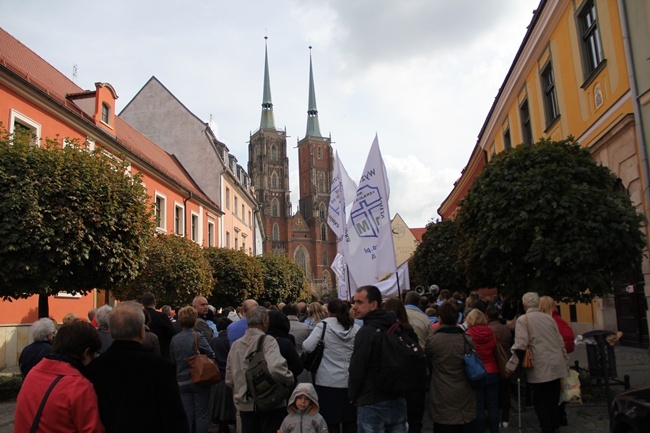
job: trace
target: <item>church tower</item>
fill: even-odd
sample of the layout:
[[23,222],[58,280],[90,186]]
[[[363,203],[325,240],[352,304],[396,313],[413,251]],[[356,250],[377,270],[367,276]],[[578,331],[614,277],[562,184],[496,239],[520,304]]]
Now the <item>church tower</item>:
[[275,126],[269,74],[267,37],[265,37],[265,58],[263,95],[261,119],[259,129],[250,136],[249,146],[248,171],[257,201],[260,205],[265,234],[263,249],[265,253],[271,251],[283,254],[289,254],[290,226],[291,209],[289,177],[289,165],[287,153],[287,138],[286,131],[278,130]]
[[[310,265],[312,283],[324,290],[330,290],[334,282],[330,266],[336,254],[336,237],[327,224],[327,217],[334,160],[330,137],[323,137],[320,131],[314,84],[311,51],[310,52],[308,116],[307,123],[306,136],[298,141],[299,167],[299,207],[300,215],[309,229],[309,236],[302,241],[294,235],[294,242],[299,242],[308,252],[309,256],[307,261]],[[299,257],[298,245],[293,245],[296,259],[300,262]],[[311,241],[306,243],[307,238]]]

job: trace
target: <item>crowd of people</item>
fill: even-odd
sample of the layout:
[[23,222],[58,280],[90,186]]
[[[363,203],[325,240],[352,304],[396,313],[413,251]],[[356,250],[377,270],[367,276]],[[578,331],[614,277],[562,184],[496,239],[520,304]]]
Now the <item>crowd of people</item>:
[[[421,433],[427,400],[435,432],[497,433],[510,423],[510,375],[521,370],[527,348],[532,354],[532,366],[523,367],[543,433],[554,433],[568,422],[564,406],[559,404],[561,378],[568,376],[567,354],[573,350],[573,332],[558,314],[554,299],[527,292],[520,302],[441,291],[437,297],[409,291],[401,298],[384,299],[376,286],[362,286],[351,301],[336,299],[319,302],[271,305],[247,298],[239,308],[214,309],[202,295],[177,311],[167,305],[157,310],[155,294],[145,293],[139,302],[129,301],[91,311],[87,321],[71,313],[61,325],[46,317],[32,324],[33,343],[23,349],[19,362],[24,381],[16,403],[15,432],[35,431],[40,424],[42,431],[77,432],[138,432],[142,431],[207,433],[212,425],[220,433],[265,433],[324,432],[339,433],[366,432]],[[259,411],[247,373],[254,353],[263,351],[267,373],[287,393],[271,407]],[[418,356],[410,356],[399,376],[400,386],[388,387],[384,363],[390,334],[394,334]],[[198,384],[192,380],[188,359],[198,351],[215,361],[222,380],[216,384]],[[479,387],[468,382],[464,369],[468,345],[476,351],[488,374]],[[304,369],[301,356],[318,350],[324,346],[319,366],[311,371]],[[497,345],[510,355],[505,372],[497,361]]]

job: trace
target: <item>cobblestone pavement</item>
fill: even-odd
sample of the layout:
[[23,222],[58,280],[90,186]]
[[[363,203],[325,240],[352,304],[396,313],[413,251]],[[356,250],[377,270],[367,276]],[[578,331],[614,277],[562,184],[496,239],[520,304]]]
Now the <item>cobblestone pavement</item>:
[[[609,419],[606,401],[603,402],[567,405],[568,426],[560,428],[560,433],[607,433],[609,429]],[[617,346],[615,348],[618,378],[622,379],[624,375],[629,375],[632,389],[650,382],[650,354],[648,350]],[[502,433],[537,433],[541,432],[536,415],[532,406],[522,407],[521,416],[521,429],[519,423],[516,399],[512,399],[511,422],[509,427],[500,429]],[[15,402],[0,402],[0,433],[12,433],[15,407]],[[581,368],[588,368],[586,351],[584,347],[578,346],[575,352],[571,354],[572,362],[578,360]],[[432,423],[425,414],[423,433],[432,433]],[[620,392],[623,388],[619,386],[613,387],[614,392]],[[522,404],[524,399],[522,394]]]

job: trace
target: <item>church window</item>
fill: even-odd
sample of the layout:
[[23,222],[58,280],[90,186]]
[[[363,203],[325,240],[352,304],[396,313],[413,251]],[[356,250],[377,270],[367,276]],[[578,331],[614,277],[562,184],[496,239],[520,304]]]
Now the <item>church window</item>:
[[306,266],[306,258],[304,252],[302,248],[298,248],[295,255],[295,261],[298,266],[302,269],[305,274],[306,275],[307,275]]
[[324,203],[321,203],[319,207],[319,218],[321,219],[325,219],[325,207]]
[[279,231],[279,227],[277,223],[273,225],[272,234],[272,240],[274,241],[278,241],[280,240]]
[[322,148],[319,146],[317,149],[317,156],[320,161],[322,158]]
[[327,225],[324,223],[322,223],[321,226],[321,240],[323,241],[327,241]]
[[273,199],[272,204],[272,217],[278,217],[279,215],[279,211],[278,209],[279,205],[277,199]]
[[271,180],[272,188],[277,188],[278,178],[276,174],[274,173],[272,176]]
[[329,266],[328,260],[328,256],[327,251],[323,251],[322,256],[322,262],[323,266]]
[[277,146],[273,145],[272,144],[271,151],[271,159],[272,161],[276,161],[278,159],[278,155]]

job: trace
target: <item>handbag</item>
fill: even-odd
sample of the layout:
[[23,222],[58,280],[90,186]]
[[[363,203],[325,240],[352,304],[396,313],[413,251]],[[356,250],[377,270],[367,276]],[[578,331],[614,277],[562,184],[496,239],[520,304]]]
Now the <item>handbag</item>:
[[465,374],[470,385],[474,388],[479,388],[485,385],[487,378],[487,372],[482,362],[478,356],[474,347],[467,339],[464,333],[461,335],[463,336],[465,345],[464,350],[464,368]]
[[192,382],[196,384],[217,384],[221,379],[220,372],[216,363],[206,355],[200,353],[198,346],[198,333],[194,331],[194,342],[195,354],[188,358],[187,359],[191,375]]
[[571,403],[582,403],[581,397],[581,393],[579,375],[577,371],[571,369],[569,370],[570,376],[561,379],[561,386],[560,403],[566,402]]
[[528,318],[527,314],[525,317],[526,321],[526,325],[528,337],[528,342],[526,347],[522,365],[523,368],[530,368],[534,367],[533,359],[532,354],[532,349],[530,343],[530,331]]
[[314,373],[317,371],[321,363],[324,351],[324,337],[326,329],[327,323],[323,321],[323,327],[320,339],[313,351],[308,353],[303,351],[301,357],[301,361],[304,369]]
[[506,352],[501,344],[497,340],[494,334],[494,339],[496,344],[495,349],[495,353],[494,353],[496,361],[497,362],[500,376],[500,378],[505,379],[509,378],[510,375],[506,367],[507,363],[508,363],[509,359]]

